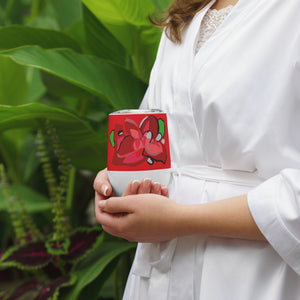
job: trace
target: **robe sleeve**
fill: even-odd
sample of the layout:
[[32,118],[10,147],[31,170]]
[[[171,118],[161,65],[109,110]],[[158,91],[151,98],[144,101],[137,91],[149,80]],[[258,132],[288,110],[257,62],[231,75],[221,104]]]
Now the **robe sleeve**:
[[257,225],[270,244],[283,259],[294,271],[300,275],[300,170],[296,169],[284,169],[277,175],[267,180],[252,190],[248,194],[248,204],[253,217]]
[[144,110],[149,108],[148,105],[148,100],[149,90],[149,86],[146,91],[142,101],[139,107],[139,109],[143,109]]

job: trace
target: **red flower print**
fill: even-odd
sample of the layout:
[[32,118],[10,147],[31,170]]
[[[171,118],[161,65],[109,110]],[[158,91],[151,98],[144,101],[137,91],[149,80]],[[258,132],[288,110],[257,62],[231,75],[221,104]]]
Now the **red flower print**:
[[164,123],[162,119],[158,120],[155,116],[151,115],[141,121],[139,127],[132,119],[128,118],[125,120],[124,125],[120,124],[116,124],[115,129],[111,132],[110,137],[111,144],[115,148],[112,162],[116,165],[128,165],[135,166],[147,161],[147,163],[151,165],[155,162],[161,162],[165,164],[167,159],[167,152],[164,143],[165,143],[164,136]]

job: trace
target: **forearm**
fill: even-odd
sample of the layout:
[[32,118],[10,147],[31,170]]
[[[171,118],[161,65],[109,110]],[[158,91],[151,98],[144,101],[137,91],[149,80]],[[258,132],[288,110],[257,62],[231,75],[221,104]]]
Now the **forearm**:
[[233,238],[237,238],[253,240],[265,240],[265,238],[262,234],[254,221],[249,209],[246,195],[235,197],[209,203],[193,205],[184,205],[180,207],[181,212],[177,216],[180,220],[176,223],[184,225],[178,229],[181,235],[201,234],[206,235]]

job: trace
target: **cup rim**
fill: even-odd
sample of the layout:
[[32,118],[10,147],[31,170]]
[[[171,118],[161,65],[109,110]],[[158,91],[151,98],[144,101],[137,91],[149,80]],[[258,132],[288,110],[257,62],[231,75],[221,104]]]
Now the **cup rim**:
[[110,115],[127,114],[155,114],[164,113],[162,110],[158,109],[123,109],[125,110],[120,110],[110,113]]

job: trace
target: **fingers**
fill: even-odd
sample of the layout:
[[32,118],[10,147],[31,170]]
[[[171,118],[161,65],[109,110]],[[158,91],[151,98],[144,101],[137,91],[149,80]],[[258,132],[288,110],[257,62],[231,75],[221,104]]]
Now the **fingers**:
[[155,181],[153,182],[148,178],[144,178],[141,182],[137,180],[133,180],[126,188],[122,196],[125,196],[139,194],[146,194],[150,193],[160,195],[167,197],[169,196],[168,189],[165,185],[161,185],[160,183]]
[[160,195],[167,197],[169,197],[169,194],[167,186],[163,185],[156,181],[152,182],[150,179],[146,178],[144,179],[143,179],[140,185],[138,190],[138,194],[142,194],[149,193]]
[[129,214],[111,214],[99,209],[98,210],[97,214],[96,212],[96,217],[97,221],[101,224],[103,230],[112,235],[120,237],[127,239],[126,232],[123,225],[127,221],[123,219]]
[[129,183],[124,192],[122,196],[134,195],[138,193],[138,190],[140,185],[140,181],[136,180],[133,180],[133,181]]
[[104,169],[98,173],[94,181],[94,188],[97,193],[105,197],[107,197],[111,195],[112,193],[112,188],[109,181],[107,171],[107,169]]
[[169,192],[167,186],[163,185],[161,187],[161,195],[167,197],[169,197]]
[[151,188],[151,193],[161,195],[161,184],[158,182],[153,182]]
[[138,189],[138,194],[146,194],[151,192],[152,184],[152,183],[151,179],[147,178],[144,178],[141,182],[141,183]]
[[133,200],[128,198],[129,197],[111,197],[110,199],[104,200],[98,202],[98,207],[104,212],[111,214],[118,214],[123,213],[121,214],[128,213],[132,213],[134,209],[133,205],[134,207]]
[[167,197],[169,197],[169,194],[167,186],[163,185],[162,185],[158,182],[153,182],[152,189],[151,188],[151,193],[161,195]]

